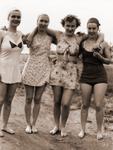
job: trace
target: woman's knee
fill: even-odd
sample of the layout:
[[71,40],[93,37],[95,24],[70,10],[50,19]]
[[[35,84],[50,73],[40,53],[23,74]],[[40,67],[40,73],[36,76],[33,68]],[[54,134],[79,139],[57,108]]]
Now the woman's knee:
[[96,108],[95,108],[97,112],[103,111],[103,106],[99,105],[96,105]]
[[41,96],[37,97],[34,97],[34,103],[38,105],[39,105],[41,100]]
[[62,103],[61,106],[62,104],[62,108],[66,110],[69,109],[70,105],[69,103]]
[[4,98],[2,97],[0,97],[0,106],[3,105],[4,101]]
[[88,110],[90,106],[90,104],[82,104],[82,109],[84,110]]
[[55,106],[61,106],[61,102],[60,98],[56,97],[58,98],[55,98],[54,103]]
[[13,98],[13,96],[7,96],[9,97],[5,98],[4,103],[5,105],[10,106],[11,106]]
[[31,104],[32,102],[33,97],[27,97],[26,100],[26,104]]
[[12,101],[10,100],[6,100],[8,101],[4,101],[4,106],[6,106],[11,107]]

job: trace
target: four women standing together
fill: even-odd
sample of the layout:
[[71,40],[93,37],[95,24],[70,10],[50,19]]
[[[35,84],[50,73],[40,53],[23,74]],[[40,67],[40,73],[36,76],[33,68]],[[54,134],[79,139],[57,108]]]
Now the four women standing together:
[[[39,113],[41,97],[45,89],[46,83],[50,83],[52,87],[54,96],[54,116],[55,126],[50,132],[51,134],[55,134],[61,130],[61,136],[66,136],[67,134],[65,129],[66,123],[68,118],[71,101],[77,81],[77,61],[79,54],[82,54],[83,62],[83,71],[80,80],[83,99],[83,103],[81,113],[81,121],[82,129],[78,137],[84,137],[85,133],[85,125],[87,117],[88,110],[91,98],[92,91],[94,91],[94,95],[96,104],[97,132],[97,139],[101,139],[102,137],[101,131],[103,118],[103,109],[102,104],[106,90],[107,86],[107,79],[105,70],[103,64],[104,57],[110,58],[110,52],[109,47],[107,43],[102,40],[104,40],[102,35],[98,34],[99,26],[99,21],[95,18],[90,18],[87,24],[88,34],[81,36],[79,34],[75,34],[75,31],[78,26],[80,26],[80,20],[76,16],[72,15],[68,15],[63,19],[62,19],[61,23],[64,28],[65,32],[55,31],[48,29],[49,19],[48,15],[43,14],[38,17],[37,22],[37,27],[32,33],[28,35],[26,42],[28,44],[30,51],[28,59],[23,71],[22,76],[22,81],[25,86],[26,96],[25,113],[27,125],[26,130],[25,128],[26,133],[37,133],[36,122]],[[7,128],[7,123],[11,107],[11,102],[13,98],[16,88],[16,83],[21,81],[21,76],[20,76],[17,61],[21,51],[20,50],[22,47],[22,33],[15,31],[20,22],[21,14],[19,10],[15,10],[10,13],[9,17],[10,19],[10,28],[8,28],[8,31],[1,31],[1,35],[5,35],[6,38],[1,37],[0,70],[1,79],[0,88],[0,105],[4,104],[4,124],[2,130],[7,132],[14,133],[12,129]],[[56,51],[56,62],[54,68],[51,68],[49,60],[49,55],[50,47],[52,42],[57,44]],[[99,45],[101,48],[101,53],[99,52],[94,53],[94,48],[98,48]],[[12,68],[7,76],[3,74],[7,69]],[[32,111],[31,108],[32,100],[34,100],[34,106]],[[0,136],[4,136],[1,130],[0,132]],[[33,116],[32,122],[31,119],[31,112],[32,112]],[[10,73],[14,74],[12,75],[10,80]],[[5,69],[3,65],[6,65]],[[94,69],[92,71],[92,65]],[[9,59],[10,55],[12,57]],[[7,60],[4,58],[7,57]],[[8,65],[5,64],[8,62]],[[9,95],[5,93],[9,93]],[[6,105],[8,102],[8,106]],[[14,59],[16,62],[15,64]]]

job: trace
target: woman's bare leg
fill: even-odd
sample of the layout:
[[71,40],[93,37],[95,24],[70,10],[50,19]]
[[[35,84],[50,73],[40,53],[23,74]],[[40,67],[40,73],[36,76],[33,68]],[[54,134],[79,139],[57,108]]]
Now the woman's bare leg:
[[16,84],[7,84],[7,89],[4,102],[3,113],[3,125],[2,130],[7,132],[11,134],[12,134],[16,133],[11,129],[10,130],[7,126],[9,118],[11,111],[11,107],[12,101],[14,97],[17,87],[18,84],[14,83]]
[[54,106],[53,111],[54,115],[55,127],[49,132],[54,135],[55,134],[59,131],[60,118],[61,112],[61,102],[63,90],[63,88],[59,86],[52,86],[54,97]]
[[[7,85],[1,82],[0,83],[0,113],[1,115],[1,111],[5,98],[7,87]],[[3,137],[4,136],[2,130],[0,128],[0,137]]]
[[63,137],[67,135],[66,131],[65,130],[66,123],[69,115],[70,105],[74,91],[75,90],[65,89],[64,89],[62,97],[62,104],[61,119],[61,136],[63,136]]
[[98,140],[103,138],[102,131],[103,117],[104,112],[103,114],[104,101],[104,97],[107,89],[107,84],[105,83],[98,83],[100,84],[96,84],[94,87],[94,96],[96,107],[96,114],[97,128],[97,138]]
[[32,101],[34,94],[34,87],[32,86],[25,85],[26,96],[25,109],[25,116],[27,124],[26,131],[25,129],[26,133],[31,133],[32,132],[31,125],[31,107]]
[[35,87],[34,101],[33,113],[33,117],[32,128],[33,133],[37,133],[38,132],[36,126],[35,126],[37,118],[39,114],[40,108],[40,104],[42,95],[45,89],[45,85],[44,85],[40,87]]
[[85,128],[88,115],[88,110],[90,105],[92,90],[92,86],[88,84],[84,83],[81,84],[82,97],[82,101],[81,114],[81,130],[78,136],[81,138],[83,138],[85,134]]

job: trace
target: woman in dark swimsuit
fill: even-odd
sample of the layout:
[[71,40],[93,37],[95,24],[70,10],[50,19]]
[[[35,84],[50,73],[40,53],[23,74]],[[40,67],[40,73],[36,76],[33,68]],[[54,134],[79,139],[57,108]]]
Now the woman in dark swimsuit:
[[[107,86],[107,77],[106,73],[102,60],[98,58],[96,54],[98,52],[94,52],[93,46],[96,42],[98,38],[99,27],[100,25],[99,21],[95,18],[90,18],[87,24],[88,36],[85,40],[81,42],[80,47],[80,51],[82,55],[83,61],[83,69],[80,80],[82,93],[82,99],[81,118],[81,130],[79,134],[79,137],[82,138],[85,136],[85,128],[88,114],[88,110],[90,105],[92,93],[94,93],[94,98],[96,106],[96,112],[97,130],[97,138],[98,140],[103,138],[102,132],[103,116],[103,107],[104,97],[106,92]],[[101,49],[102,50],[96,49],[102,56],[102,58],[107,58],[109,62],[111,56],[110,55],[110,49],[107,43],[106,42],[102,42],[100,45]]]

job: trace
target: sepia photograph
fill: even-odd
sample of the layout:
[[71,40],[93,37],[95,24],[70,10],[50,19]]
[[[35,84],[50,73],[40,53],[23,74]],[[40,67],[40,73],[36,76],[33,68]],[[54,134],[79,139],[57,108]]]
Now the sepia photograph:
[[0,0],[0,150],[113,150],[113,14],[112,10],[113,4],[113,0]]

